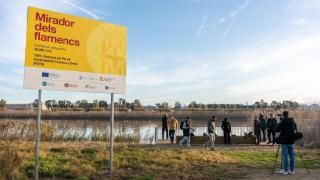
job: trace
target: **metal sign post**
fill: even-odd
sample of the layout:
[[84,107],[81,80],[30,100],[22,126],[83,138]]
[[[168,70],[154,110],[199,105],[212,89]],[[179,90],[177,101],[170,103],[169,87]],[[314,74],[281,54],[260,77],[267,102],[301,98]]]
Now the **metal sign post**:
[[109,175],[112,175],[112,169],[113,153],[113,131],[114,115],[114,93],[111,93],[111,111],[110,126],[110,149],[109,156],[110,154],[109,161]]
[[41,113],[42,102],[41,101],[41,95],[42,91],[40,88],[38,91],[38,110],[36,126],[36,142],[35,153],[35,168],[36,166],[35,179],[38,180],[39,178],[39,161],[40,139],[41,131],[40,127]]

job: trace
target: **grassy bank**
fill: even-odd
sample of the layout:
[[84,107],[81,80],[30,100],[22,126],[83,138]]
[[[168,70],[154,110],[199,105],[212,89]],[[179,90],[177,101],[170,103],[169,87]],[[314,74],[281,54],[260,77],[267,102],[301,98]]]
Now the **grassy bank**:
[[[152,179],[156,178],[195,179],[205,179],[209,178],[214,179],[240,178],[245,176],[250,171],[256,169],[271,169],[273,164],[275,153],[275,149],[254,149],[248,150],[234,148],[228,149],[221,147],[216,151],[206,151],[201,148],[187,149],[174,146],[153,146],[125,145],[117,144],[114,150],[114,159],[115,179]],[[59,143],[51,143],[45,142],[41,144],[40,165],[40,177],[57,178],[88,179],[101,179],[106,176],[108,156],[107,144],[102,142],[82,143],[67,142]],[[0,158],[0,179],[26,179],[34,176],[34,143],[14,140],[16,141],[1,141]],[[318,149],[314,150],[310,149],[302,151],[307,163],[310,168],[320,168],[320,154]],[[297,156],[297,168],[302,167],[301,162]]]

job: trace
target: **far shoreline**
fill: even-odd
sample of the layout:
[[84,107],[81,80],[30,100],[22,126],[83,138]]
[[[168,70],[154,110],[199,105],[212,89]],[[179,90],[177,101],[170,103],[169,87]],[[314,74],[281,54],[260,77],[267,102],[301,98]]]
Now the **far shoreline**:
[[[191,117],[192,119],[197,120],[209,119],[213,115],[223,118],[226,117],[230,119],[234,119],[245,120],[250,119],[252,114],[258,113],[254,111],[242,110],[235,111],[233,110],[213,110],[211,111],[185,111],[165,112],[161,112],[141,111],[123,112],[119,111],[115,111],[115,120],[159,120],[166,112],[170,118],[172,116],[179,119],[183,119],[187,117]],[[86,112],[82,111],[41,111],[41,118],[47,120],[100,120],[110,119],[110,111],[90,111]],[[0,120],[7,119],[35,119],[37,116],[37,111],[33,110],[5,110],[0,112]]]

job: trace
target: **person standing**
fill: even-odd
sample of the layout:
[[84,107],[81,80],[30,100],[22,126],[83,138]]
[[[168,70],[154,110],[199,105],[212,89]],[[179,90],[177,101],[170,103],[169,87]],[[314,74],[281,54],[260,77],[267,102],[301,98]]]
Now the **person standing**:
[[[259,125],[262,132],[263,137],[262,141],[266,141],[266,120],[262,114],[260,112],[259,119]],[[260,143],[261,141],[261,135],[260,137]]]
[[256,144],[258,145],[260,144],[261,136],[261,132],[259,122],[257,115],[254,119],[254,124],[253,122],[254,129],[254,133],[256,137]]
[[190,131],[191,127],[190,126],[191,119],[190,117],[186,117],[188,118],[183,122],[182,127],[183,133],[183,137],[180,141],[179,144],[181,147],[183,143],[184,145],[185,141],[187,143],[187,147],[190,147]]
[[[271,142],[271,140],[273,145],[276,143],[275,142],[275,128],[277,125],[277,121],[274,115],[272,114],[270,114],[270,116],[267,121],[267,127],[268,139],[268,143],[266,144],[270,144]],[[271,134],[272,136],[272,140],[271,139]]]
[[230,136],[231,130],[231,125],[227,118],[224,118],[223,122],[222,123],[222,128],[224,136],[224,144],[231,144]]
[[[296,125],[293,118],[289,118],[289,114],[287,110],[283,112],[283,117],[281,121],[275,128],[275,132],[280,132],[278,139],[281,139],[281,143],[278,144],[282,144],[282,152],[283,166],[283,170],[280,171],[281,174],[292,174],[292,176],[295,172],[295,161],[294,142],[294,137],[293,137],[296,130]],[[290,159],[290,170],[288,173],[288,155]]]
[[164,141],[164,133],[166,133],[166,139],[168,139],[168,119],[167,112],[162,118],[162,138]]
[[215,134],[215,121],[216,117],[214,116],[212,116],[212,118],[208,120],[208,132],[209,140],[205,143],[204,147],[205,145],[205,150],[209,145],[212,151],[213,150],[214,150]]
[[172,117],[169,122],[169,135],[171,143],[172,145],[174,140],[175,135],[175,131],[176,131],[178,127],[178,123],[177,119],[176,119],[173,117]]

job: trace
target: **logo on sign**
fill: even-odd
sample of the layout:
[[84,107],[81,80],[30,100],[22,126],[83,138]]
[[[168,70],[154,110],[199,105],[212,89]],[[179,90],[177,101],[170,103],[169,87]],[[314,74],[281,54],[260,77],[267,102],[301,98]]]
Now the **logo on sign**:
[[65,83],[64,86],[66,88],[70,88],[68,87],[75,88],[77,87],[77,84],[67,83]]
[[56,84],[52,83],[49,83],[45,81],[41,82],[41,84],[43,87],[50,86],[54,86]]
[[100,81],[111,82],[112,80],[112,78],[100,77]]
[[42,77],[49,77],[49,73],[45,72],[42,72]]
[[98,78],[85,76],[80,75],[79,78],[79,80],[87,80],[94,81],[98,80]]
[[97,87],[90,85],[85,85],[85,88],[91,89],[95,89]]
[[48,77],[53,78],[59,78],[60,76],[59,75],[55,73],[44,72],[43,71],[41,76],[46,78],[50,78]]

